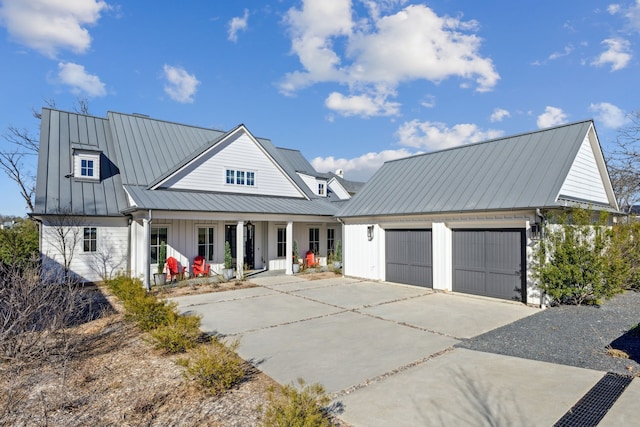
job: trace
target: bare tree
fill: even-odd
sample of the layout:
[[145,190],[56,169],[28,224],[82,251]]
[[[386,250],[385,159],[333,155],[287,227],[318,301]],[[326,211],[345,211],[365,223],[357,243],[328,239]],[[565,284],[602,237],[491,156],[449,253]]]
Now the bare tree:
[[634,205],[640,202],[640,110],[629,115],[630,120],[630,124],[620,129],[617,136],[614,149],[608,157],[608,167],[613,187],[617,198],[618,203],[622,210],[627,211]]
[[[36,158],[39,150],[39,138],[32,133],[29,129],[9,126],[2,136],[5,141],[4,145],[0,150],[0,169],[13,181],[17,184],[29,211],[34,212],[35,178],[33,166],[28,166],[33,162],[29,159]],[[78,97],[74,103],[74,111],[80,114],[88,115],[90,110],[87,97]],[[52,108],[56,108],[55,100],[51,99],[45,99],[44,102],[47,107]],[[36,120],[41,120],[41,112],[33,108],[32,115]]]
[[[71,269],[71,264],[83,237],[83,222],[79,217],[72,215],[70,211],[66,210],[60,210],[57,214],[50,217],[44,223],[42,238],[49,246],[53,248],[55,253],[51,254],[50,261],[44,260],[44,263],[48,270],[48,274],[52,274],[61,267],[63,268],[63,282],[70,283],[74,278]],[[57,258],[58,255],[62,258],[61,263]]]
[[94,272],[99,275],[102,280],[105,281],[113,278],[113,276],[122,270],[122,267],[125,263],[125,258],[122,254],[123,252],[121,247],[117,248],[111,243],[107,243],[101,242],[93,253],[91,258],[89,261],[89,268]]

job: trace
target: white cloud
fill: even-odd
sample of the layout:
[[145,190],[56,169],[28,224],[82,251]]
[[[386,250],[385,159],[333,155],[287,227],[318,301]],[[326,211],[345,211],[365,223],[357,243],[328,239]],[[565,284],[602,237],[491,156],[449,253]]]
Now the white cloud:
[[364,117],[377,116],[393,116],[399,114],[399,108],[400,104],[395,102],[388,102],[386,99],[387,97],[383,95],[370,96],[366,94],[358,95],[346,96],[337,92],[332,92],[325,101],[325,105],[330,109],[344,116],[351,116],[355,115]]
[[325,172],[334,171],[338,169],[343,169],[346,179],[358,181],[366,181],[381,167],[384,162],[409,156],[415,154],[403,148],[396,150],[385,150],[378,153],[374,152],[370,152],[358,157],[350,159],[329,157],[316,157],[310,162],[316,171]]
[[81,65],[69,62],[60,62],[58,65],[58,77],[62,83],[71,87],[71,92],[78,95],[85,94],[90,97],[100,97],[106,95],[106,91],[105,84],[101,82],[97,75],[88,74],[83,66]]
[[555,60],[565,56],[567,56],[573,52],[574,50],[574,46],[570,44],[566,46],[562,52],[555,52],[551,54],[548,58],[550,60]]
[[164,87],[164,91],[168,94],[171,99],[181,103],[192,103],[198,86],[200,83],[193,74],[189,74],[184,68],[172,66],[164,64],[164,77],[167,81]]
[[455,125],[449,129],[445,123],[427,121],[421,122],[415,119],[401,125],[396,133],[400,145],[402,145],[432,151],[444,149],[464,144],[482,141],[499,137],[503,135],[503,131],[490,129],[486,131],[479,129],[477,125],[464,123]]
[[562,109],[555,107],[551,106],[547,106],[544,113],[538,116],[537,120],[537,124],[538,128],[547,128],[566,123],[567,116]]
[[228,25],[229,26],[228,33],[228,40],[235,42],[237,41],[237,35],[239,31],[246,31],[248,27],[248,21],[249,13],[248,9],[244,9],[244,13],[242,17],[236,17],[232,18]]
[[607,46],[607,50],[600,55],[597,59],[592,62],[592,65],[598,66],[602,66],[607,64],[611,64],[611,71],[616,71],[625,68],[631,59],[630,48],[630,42],[621,38],[611,38],[603,40],[602,44]]
[[491,90],[500,78],[491,60],[479,54],[481,40],[476,34],[478,22],[438,15],[425,5],[410,5],[394,14],[381,15],[393,7],[404,4],[403,0],[389,0],[381,2],[364,1],[369,13],[368,18],[354,22],[351,0],[304,0],[301,9],[291,8],[285,17],[292,43],[292,53],[298,56],[303,69],[286,74],[280,84],[281,93],[290,95],[301,89],[320,82],[331,82],[348,85],[352,97],[365,93],[369,94],[381,91],[386,95],[395,91],[400,83],[416,80],[427,80],[437,83],[451,77],[460,77],[463,81],[461,86],[471,86],[467,82],[475,82],[476,90],[482,92]]
[[628,7],[624,7],[619,4],[612,4],[608,6],[607,11],[613,15],[618,14],[622,14],[626,20],[626,29],[630,31],[640,32],[640,0],[636,0],[636,2]]
[[102,12],[110,7],[104,1],[96,0],[73,1],[51,0],[4,0],[0,9],[0,23],[6,27],[10,35],[20,43],[32,48],[49,57],[54,58],[59,50],[65,49],[77,53],[84,53],[89,49],[91,42],[91,37],[86,27],[97,23]]
[[626,113],[621,109],[615,105],[605,102],[593,104],[590,104],[590,110],[596,115],[596,119],[602,123],[606,127],[615,129],[623,126],[629,122],[629,119]]
[[618,4],[610,4],[607,8],[608,13],[609,13],[612,15],[614,15],[620,12],[621,8],[622,7]]
[[490,121],[493,122],[500,122],[505,118],[507,118],[511,116],[510,112],[507,110],[500,108],[495,108],[490,117]]

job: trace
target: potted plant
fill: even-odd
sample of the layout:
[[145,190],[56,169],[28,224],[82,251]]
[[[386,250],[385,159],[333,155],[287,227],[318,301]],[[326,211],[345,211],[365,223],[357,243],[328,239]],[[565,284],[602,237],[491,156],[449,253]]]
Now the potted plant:
[[334,268],[339,269],[341,268],[342,254],[341,244],[341,240],[337,240],[333,255],[334,259],[333,262]]
[[165,270],[166,256],[166,244],[163,240],[160,245],[158,256],[157,265],[157,273],[154,274],[154,283],[157,285],[166,285],[166,275],[164,271]]
[[293,272],[294,274],[300,272],[299,257],[297,242],[295,239],[293,242]]
[[223,278],[227,281],[234,277],[233,261],[230,244],[227,240],[225,243],[224,260]]

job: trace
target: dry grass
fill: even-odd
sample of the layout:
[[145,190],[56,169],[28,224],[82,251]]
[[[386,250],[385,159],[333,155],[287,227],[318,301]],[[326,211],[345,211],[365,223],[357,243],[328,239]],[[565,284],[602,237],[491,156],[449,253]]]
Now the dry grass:
[[232,281],[226,282],[206,281],[195,279],[189,279],[191,280],[180,281],[175,285],[162,288],[154,291],[159,298],[165,298],[176,297],[186,295],[199,294],[215,292],[228,291],[256,287],[257,285],[249,281]]
[[616,349],[609,346],[608,346],[606,350],[607,355],[608,355],[615,358],[628,359],[630,358],[629,354],[622,350]]
[[200,391],[183,377],[181,368],[175,363],[176,357],[164,355],[149,344],[139,329],[124,320],[124,316],[116,301],[109,297],[109,301],[118,311],[68,331],[81,340],[74,354],[63,359],[56,358],[36,364],[18,366],[12,363],[0,364],[0,425],[46,425],[50,426],[113,425],[126,426],[145,425],[218,426],[246,426],[259,425],[259,407],[267,402],[269,387],[276,384],[273,380],[255,370],[246,380],[230,391],[215,398]]

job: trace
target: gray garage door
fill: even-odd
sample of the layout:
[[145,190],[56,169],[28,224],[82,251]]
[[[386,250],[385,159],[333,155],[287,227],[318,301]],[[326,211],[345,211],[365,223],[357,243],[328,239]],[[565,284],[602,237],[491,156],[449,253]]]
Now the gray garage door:
[[432,258],[432,238],[431,230],[427,229],[404,229],[400,230],[387,230],[385,235],[386,239],[385,251],[386,255],[386,280],[392,282],[429,287],[433,287]]
[[524,284],[524,230],[453,230],[453,290],[473,294],[526,302],[526,294]]

